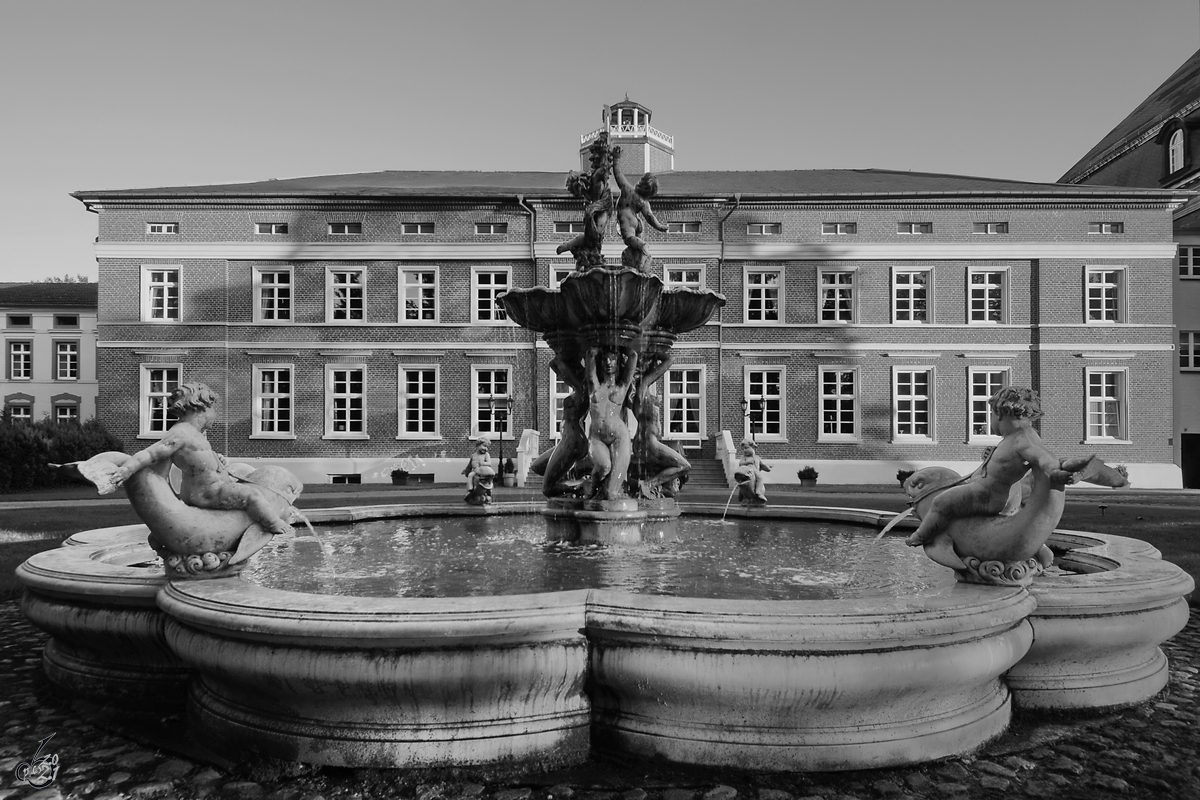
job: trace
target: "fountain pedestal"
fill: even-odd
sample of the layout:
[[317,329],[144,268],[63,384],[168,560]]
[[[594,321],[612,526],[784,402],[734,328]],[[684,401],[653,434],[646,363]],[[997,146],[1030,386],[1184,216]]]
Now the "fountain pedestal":
[[547,521],[547,535],[549,540],[588,544],[625,545],[674,542],[679,538],[678,526],[680,514],[679,506],[672,498],[648,499],[620,498],[616,500],[590,500],[559,498],[551,498],[542,512]]

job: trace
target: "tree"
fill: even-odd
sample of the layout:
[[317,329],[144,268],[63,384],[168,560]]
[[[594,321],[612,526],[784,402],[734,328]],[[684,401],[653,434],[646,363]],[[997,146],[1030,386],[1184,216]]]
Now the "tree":
[[73,276],[68,273],[60,277],[58,276],[47,277],[43,282],[52,283],[90,283],[89,276],[82,274],[77,274]]

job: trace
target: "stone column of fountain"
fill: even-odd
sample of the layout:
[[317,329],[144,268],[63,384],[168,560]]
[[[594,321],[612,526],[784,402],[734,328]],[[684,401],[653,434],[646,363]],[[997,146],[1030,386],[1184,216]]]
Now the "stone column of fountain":
[[[679,335],[701,327],[726,300],[717,292],[687,288],[665,289],[661,280],[650,272],[653,261],[641,236],[644,222],[663,231],[648,202],[657,193],[657,181],[649,172],[633,187],[619,170],[619,147],[610,147],[607,133],[601,133],[590,147],[590,173],[569,173],[566,188],[584,201],[584,233],[557,248],[575,255],[576,269],[556,290],[540,286],[511,290],[498,297],[509,317],[520,326],[540,332],[555,354],[551,366],[572,391],[564,403],[563,435],[557,446],[537,459],[533,468],[543,475],[552,537],[614,544],[673,539],[679,510],[674,498],[691,465],[659,439],[662,432],[654,388],[673,362],[671,350]],[[606,229],[614,212],[626,246],[619,266],[606,264],[601,252]],[[615,201],[609,179],[615,179],[621,192]]]

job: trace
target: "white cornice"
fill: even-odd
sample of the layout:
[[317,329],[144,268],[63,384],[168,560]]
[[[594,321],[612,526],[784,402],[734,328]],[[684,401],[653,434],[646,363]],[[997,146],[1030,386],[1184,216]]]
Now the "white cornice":
[[910,244],[872,243],[802,243],[774,242],[729,244],[725,250],[726,258],[734,260],[968,260],[987,259],[1006,260],[1061,259],[1135,259],[1174,258],[1177,252],[1173,242],[1044,242],[1016,241],[1006,242],[982,241],[976,242],[925,242]]
[[[714,241],[707,242],[651,242],[648,247],[654,257],[659,258],[715,259],[721,256],[721,243]],[[537,242],[534,246],[535,257],[547,259],[560,258],[570,258],[570,253],[565,253],[560,255],[555,252],[560,242]],[[623,242],[618,240],[605,243],[602,248],[602,255],[606,258],[619,259],[625,247]]]
[[318,260],[527,260],[531,251],[527,242],[509,243],[441,242],[404,243],[388,242],[298,242],[288,243],[266,242],[142,242],[98,242],[95,246],[97,258],[131,258],[261,260],[283,261]]

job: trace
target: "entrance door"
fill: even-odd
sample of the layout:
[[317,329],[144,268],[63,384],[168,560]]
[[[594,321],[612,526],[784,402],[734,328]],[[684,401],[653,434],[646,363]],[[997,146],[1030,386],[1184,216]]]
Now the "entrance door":
[[1190,433],[1181,433],[1181,464],[1183,487],[1188,488],[1200,488],[1200,434]]

